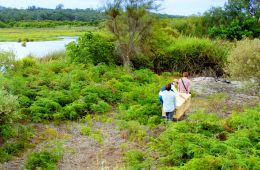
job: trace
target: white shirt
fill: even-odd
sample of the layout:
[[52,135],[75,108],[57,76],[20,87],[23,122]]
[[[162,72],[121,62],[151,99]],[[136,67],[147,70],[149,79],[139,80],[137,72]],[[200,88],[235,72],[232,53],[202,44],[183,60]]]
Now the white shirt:
[[165,90],[165,91],[162,92],[161,95],[162,93],[163,105],[163,111],[166,112],[173,112],[175,110],[176,106],[176,94],[174,92],[170,90],[170,91]]

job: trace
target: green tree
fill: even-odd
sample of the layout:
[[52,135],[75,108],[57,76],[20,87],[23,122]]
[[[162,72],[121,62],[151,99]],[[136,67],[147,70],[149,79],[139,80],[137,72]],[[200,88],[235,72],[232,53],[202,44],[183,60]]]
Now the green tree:
[[213,37],[217,37],[226,38],[232,40],[236,39],[240,40],[244,37],[259,37],[259,6],[260,2],[253,0],[228,0],[228,1],[223,8],[217,7],[219,8],[213,8],[206,12],[204,16],[205,16],[206,25],[210,28],[209,31],[209,35]]
[[110,17],[107,24],[109,29],[113,34],[116,38],[116,50],[119,54],[122,59],[123,63],[126,68],[130,66],[131,59],[140,54],[144,49],[145,45],[147,41],[152,27],[153,19],[150,14],[150,11],[157,8],[157,5],[155,5],[155,0],[114,0],[113,2],[109,3],[106,8],[106,14]]

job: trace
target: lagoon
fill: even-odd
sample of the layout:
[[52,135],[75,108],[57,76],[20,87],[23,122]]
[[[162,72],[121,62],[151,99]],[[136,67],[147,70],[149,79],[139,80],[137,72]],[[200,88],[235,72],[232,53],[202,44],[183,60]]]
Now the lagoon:
[[16,59],[20,59],[25,57],[29,55],[32,55],[38,58],[40,58],[45,56],[48,54],[58,51],[64,51],[67,44],[73,41],[76,41],[78,37],[73,37],[65,36],[63,37],[58,37],[62,39],[61,40],[49,41],[43,41],[27,42],[25,47],[22,46],[22,43],[16,42],[0,42],[0,51],[2,50],[9,51],[13,51],[16,55]]

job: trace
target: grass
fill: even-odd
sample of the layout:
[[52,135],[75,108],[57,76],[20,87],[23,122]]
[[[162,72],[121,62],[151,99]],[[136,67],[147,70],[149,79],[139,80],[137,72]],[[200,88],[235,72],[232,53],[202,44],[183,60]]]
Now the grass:
[[86,26],[80,27],[71,27],[61,26],[63,27],[49,28],[4,28],[0,29],[0,42],[10,42],[10,41],[14,42],[29,41],[39,41],[58,40],[57,36],[78,36],[82,35],[87,31],[91,31],[95,30],[95,27]]

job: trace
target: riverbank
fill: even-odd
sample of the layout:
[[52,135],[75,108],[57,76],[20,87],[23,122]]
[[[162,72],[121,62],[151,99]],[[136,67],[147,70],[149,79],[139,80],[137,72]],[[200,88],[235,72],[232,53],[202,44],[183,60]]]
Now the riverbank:
[[0,42],[19,42],[38,41],[42,41],[57,40],[61,39],[60,36],[79,36],[83,35],[86,31],[93,31],[97,28],[88,26],[77,27],[61,26],[63,27],[47,28],[1,28],[0,31]]

